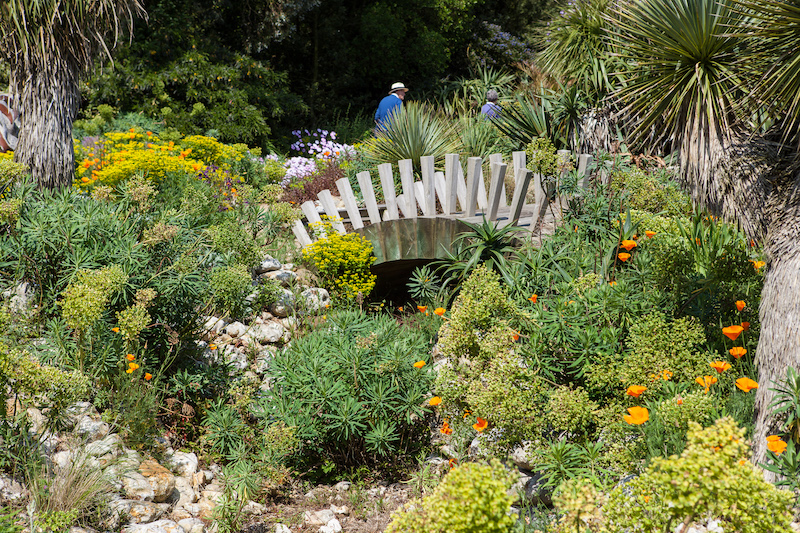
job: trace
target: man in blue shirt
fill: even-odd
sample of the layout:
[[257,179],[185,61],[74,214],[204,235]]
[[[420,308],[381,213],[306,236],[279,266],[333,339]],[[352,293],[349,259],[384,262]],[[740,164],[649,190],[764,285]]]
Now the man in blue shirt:
[[496,103],[499,97],[497,91],[491,88],[487,93],[487,101],[481,109],[481,113],[488,119],[493,119],[499,116],[502,108]]
[[402,82],[395,82],[392,86],[388,96],[384,97],[381,101],[375,114],[375,119],[376,127],[380,128],[384,122],[391,114],[399,112],[402,108],[403,101],[406,93],[409,89],[406,88]]

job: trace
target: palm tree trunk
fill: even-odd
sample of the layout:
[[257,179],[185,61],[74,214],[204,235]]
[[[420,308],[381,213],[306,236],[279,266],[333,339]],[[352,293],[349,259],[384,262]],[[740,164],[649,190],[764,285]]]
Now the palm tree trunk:
[[71,186],[74,174],[74,152],[72,134],[72,124],[79,108],[80,96],[77,71],[65,61],[54,59],[50,63],[42,62],[20,72],[12,71],[12,86],[19,99],[21,113],[21,128],[18,145],[15,154],[15,160],[28,166],[39,188],[59,188]]
[[[775,394],[771,389],[776,381],[784,380],[788,366],[800,367],[800,238],[800,176],[779,189],[781,193],[776,195],[770,206],[771,216],[765,247],[767,265],[759,312],[761,328],[756,361],[758,365],[759,381],[756,398],[756,423],[753,441],[754,462],[764,462],[766,454],[766,436],[778,432],[778,425],[769,406]],[[765,471],[765,476],[771,481],[775,474]]]

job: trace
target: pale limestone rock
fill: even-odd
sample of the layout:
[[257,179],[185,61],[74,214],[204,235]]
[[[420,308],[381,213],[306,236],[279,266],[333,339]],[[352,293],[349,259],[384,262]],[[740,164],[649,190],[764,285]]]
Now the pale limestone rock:
[[118,521],[120,517],[126,517],[129,524],[149,523],[158,519],[166,513],[169,509],[169,504],[160,504],[148,501],[143,501],[124,499],[110,502],[110,506],[112,513],[116,515]]
[[164,519],[149,523],[142,523],[134,525],[125,526],[121,531],[123,533],[186,533],[183,527],[172,521]]
[[168,465],[174,473],[180,476],[189,477],[193,476],[197,471],[199,461],[197,455],[193,452],[176,452],[166,461]]
[[124,494],[128,499],[147,501],[153,501],[156,493],[147,478],[137,471],[129,471],[121,475],[121,478]]
[[186,518],[178,522],[178,525],[182,527],[186,533],[205,533],[205,524],[202,520],[195,518]]
[[175,487],[175,476],[167,469],[156,462],[151,460],[148,460],[141,463],[139,467],[139,471],[147,480],[152,487],[154,492],[153,502],[163,502],[171,495]]

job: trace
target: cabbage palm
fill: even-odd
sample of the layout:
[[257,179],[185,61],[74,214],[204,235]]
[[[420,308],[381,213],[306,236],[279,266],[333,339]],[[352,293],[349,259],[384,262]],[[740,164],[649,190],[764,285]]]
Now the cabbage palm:
[[108,53],[106,41],[115,42],[124,26],[130,28],[134,16],[144,13],[140,0],[3,0],[0,4],[0,56],[10,64],[11,90],[17,105],[22,111],[22,125],[15,157],[16,161],[27,165],[40,187],[52,188],[70,186],[74,172],[74,160],[72,134],[72,124],[80,104],[79,81],[90,69],[96,56],[102,52]]
[[777,163],[781,148],[785,156],[790,146],[767,142],[759,136],[760,128],[749,123],[749,118],[765,110],[779,125],[797,125],[798,111],[800,44],[799,0],[793,0],[709,0],[628,0],[615,9],[612,40],[620,57],[630,64],[625,87],[617,93],[624,103],[627,114],[636,124],[634,140],[640,142],[667,139],[679,155],[681,180],[690,191],[694,203],[739,224],[751,238],[764,242],[767,265],[760,311],[761,331],[757,354],[760,387],[756,399],[756,460],[764,460],[764,438],[772,424],[767,407],[772,397],[771,383],[784,375],[787,367],[800,361],[800,299],[800,195],[796,192],[800,181],[796,170],[782,171]]

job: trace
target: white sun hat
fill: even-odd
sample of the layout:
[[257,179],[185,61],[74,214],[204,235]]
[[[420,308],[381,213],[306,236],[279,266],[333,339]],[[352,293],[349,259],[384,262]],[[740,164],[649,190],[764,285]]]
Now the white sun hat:
[[401,82],[397,82],[392,84],[389,94],[391,94],[397,91],[401,90],[406,91],[406,92],[410,90]]

